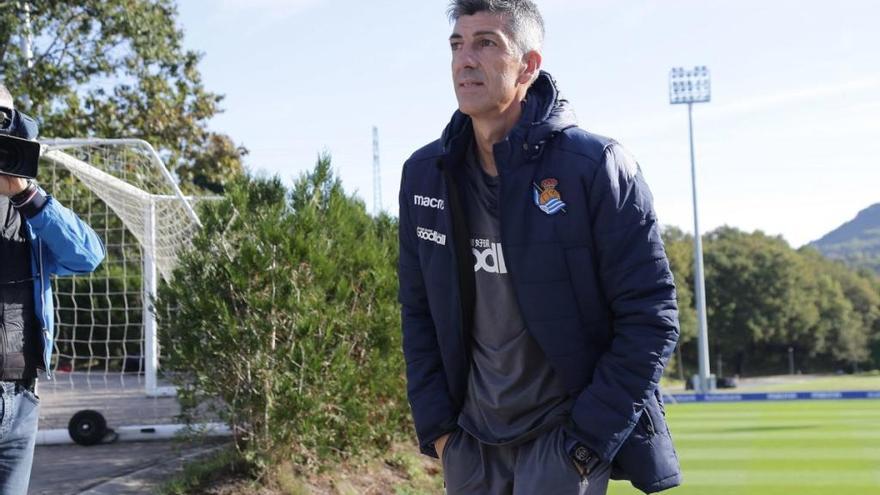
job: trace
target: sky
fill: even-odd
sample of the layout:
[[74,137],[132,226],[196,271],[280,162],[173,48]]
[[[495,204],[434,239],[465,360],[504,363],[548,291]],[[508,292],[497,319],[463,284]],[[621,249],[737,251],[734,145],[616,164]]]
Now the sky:
[[[652,190],[660,222],[694,232],[686,105],[669,105],[668,80],[670,67],[708,65],[712,80],[712,102],[693,106],[700,227],[702,233],[724,225],[782,236],[795,247],[819,238],[880,199],[880,8],[880,1],[696,0],[536,0],[547,25],[542,67],[554,76],[585,130],[617,139],[636,157]],[[457,106],[451,81],[447,1],[426,0],[181,0],[178,5],[185,47],[205,54],[200,66],[206,88],[225,95],[224,113],[211,120],[210,129],[226,133],[250,150],[245,164],[256,173],[277,174],[289,183],[313,167],[319,153],[328,151],[347,191],[360,195],[369,209],[373,208],[372,126],[379,127],[382,209],[396,216],[401,166],[412,152],[438,137]]]

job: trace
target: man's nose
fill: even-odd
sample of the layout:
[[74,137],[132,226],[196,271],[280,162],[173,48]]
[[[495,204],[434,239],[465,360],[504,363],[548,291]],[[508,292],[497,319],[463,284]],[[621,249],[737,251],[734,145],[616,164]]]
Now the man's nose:
[[477,67],[478,63],[477,59],[473,50],[467,47],[463,46],[454,52],[453,59],[453,69],[457,71],[464,69],[473,69]]

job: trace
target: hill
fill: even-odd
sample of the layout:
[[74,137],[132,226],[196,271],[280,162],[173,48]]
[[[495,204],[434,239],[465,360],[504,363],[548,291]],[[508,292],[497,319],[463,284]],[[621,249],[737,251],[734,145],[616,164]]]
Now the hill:
[[826,257],[843,261],[853,267],[870,269],[880,274],[880,202],[860,211],[854,219],[845,223],[816,241],[811,242],[810,245],[816,248]]

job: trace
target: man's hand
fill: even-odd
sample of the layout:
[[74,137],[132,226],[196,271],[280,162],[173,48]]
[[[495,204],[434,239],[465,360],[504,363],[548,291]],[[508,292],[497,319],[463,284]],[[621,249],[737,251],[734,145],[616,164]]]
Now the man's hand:
[[0,195],[11,197],[25,190],[28,185],[28,181],[23,178],[4,175],[0,174]]
[[437,451],[438,456],[442,461],[443,452],[445,448],[446,443],[450,435],[451,434],[447,433],[437,439],[434,443],[435,450]]

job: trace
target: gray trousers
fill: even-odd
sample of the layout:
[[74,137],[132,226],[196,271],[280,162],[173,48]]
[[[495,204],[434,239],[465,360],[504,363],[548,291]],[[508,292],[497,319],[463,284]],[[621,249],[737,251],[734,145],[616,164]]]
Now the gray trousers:
[[443,451],[442,463],[447,495],[606,495],[610,474],[610,465],[604,462],[591,472],[588,478],[582,477],[565,449],[565,434],[561,425],[530,441],[514,446],[497,446],[483,444],[462,429],[458,429],[449,436]]

